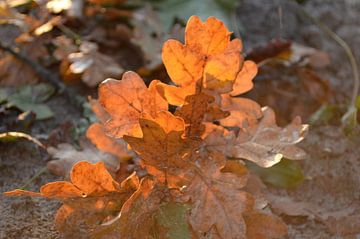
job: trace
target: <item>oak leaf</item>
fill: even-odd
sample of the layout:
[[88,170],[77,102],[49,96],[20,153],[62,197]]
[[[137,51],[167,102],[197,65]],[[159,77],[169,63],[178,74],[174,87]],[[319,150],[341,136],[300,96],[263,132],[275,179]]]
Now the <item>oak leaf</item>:
[[181,108],[176,111],[175,115],[179,116],[184,119],[186,125],[185,132],[185,136],[189,138],[199,138],[205,130],[205,126],[203,124],[204,118],[208,110],[208,105],[214,101],[213,97],[203,93],[199,93],[201,94],[190,95],[185,98],[185,104]]
[[[188,21],[185,32],[185,45],[175,40],[169,40],[164,44],[162,54],[163,61],[169,75],[173,82],[181,87],[179,91],[164,84],[160,84],[159,87],[170,104],[181,105],[185,101],[180,99],[185,95],[195,94],[196,89],[203,89],[214,90],[220,93],[231,92],[233,83],[242,66],[243,58],[240,53],[242,48],[242,42],[237,39],[230,41],[230,33],[221,21],[214,17],[210,17],[203,23],[198,17],[193,16]],[[185,89],[185,94],[180,91]]]
[[279,162],[280,162],[281,158],[285,157],[289,159],[298,160],[305,158],[306,154],[303,150],[294,145],[303,140],[308,129],[308,125],[301,124],[301,121],[299,117],[294,118],[292,122],[284,128],[280,128],[276,124],[274,111],[270,108],[266,107],[263,110],[263,116],[260,120],[259,123],[245,130],[240,131],[233,149],[229,156],[247,159],[257,164],[262,167],[270,167]]
[[248,239],[270,239],[281,238],[287,234],[287,228],[285,224],[278,218],[272,215],[266,214],[259,211],[249,211],[251,212],[244,213],[244,217],[246,225],[246,235]]
[[63,206],[58,210],[55,221],[57,229],[66,237],[86,238],[90,238],[93,232],[102,227],[102,223],[105,223],[119,213],[124,202],[128,199],[138,186],[139,182],[137,176],[133,174],[121,183],[121,185],[116,182],[107,171],[103,163],[91,164],[87,162],[79,162],[73,168],[71,175],[71,182],[57,182],[49,183],[41,187],[40,193],[36,193],[22,190],[16,190],[4,193],[8,196],[18,196],[22,195],[29,196],[37,196],[57,199],[63,201]]
[[226,94],[223,94],[221,100],[221,109],[230,112],[229,116],[225,118],[220,120],[220,124],[224,126],[231,127],[248,128],[248,127],[256,124],[258,119],[262,116],[261,107],[256,102],[249,99],[237,97],[238,98],[232,97]]
[[103,82],[99,87],[99,101],[101,104],[109,114],[111,118],[106,122],[105,127],[106,132],[112,136],[120,139],[124,135],[137,136],[141,136],[141,131],[139,123],[139,119],[145,114],[156,118],[156,114],[160,111],[169,109],[166,101],[157,93],[156,88],[158,81],[152,81],[148,89],[142,80],[135,72],[125,72],[121,80],[109,79]]
[[80,46],[80,52],[72,53],[68,55],[68,59],[71,63],[70,68],[71,72],[75,74],[82,74],[82,81],[90,87],[94,87],[96,86],[105,79],[109,77],[116,77],[122,73],[123,69],[110,57],[98,52],[98,47],[95,43],[89,42],[83,42]]
[[182,137],[184,130],[184,122],[181,118],[173,116],[171,113],[164,111],[159,113],[157,117],[153,120],[145,119],[140,119],[140,125],[143,133],[143,137],[139,138],[128,136],[124,136],[124,140],[129,144],[134,151],[138,153],[142,160],[142,164],[145,166],[149,173],[155,176],[160,182],[164,182],[170,185],[175,186],[185,178],[188,165],[186,159],[192,148]]
[[215,151],[211,151],[205,155],[198,154],[199,158],[194,165],[196,176],[191,180],[191,184],[184,191],[185,195],[189,196],[192,207],[189,217],[189,221],[197,238],[204,238],[213,236],[218,233],[218,238],[227,238],[236,239],[245,238],[246,227],[245,222],[243,217],[243,213],[252,209],[254,201],[251,195],[241,189],[246,185],[247,178],[246,175],[238,176],[235,174],[227,172],[220,172],[225,165],[226,159],[223,154]]
[[75,164],[81,161],[86,161],[92,163],[103,162],[106,166],[109,171],[115,173],[119,168],[119,159],[110,154],[100,151],[92,145],[88,144],[82,144],[82,150],[78,150],[73,146],[69,144],[64,143],[60,144],[55,147],[51,147],[47,148],[48,153],[55,159],[47,162],[47,167],[51,173],[61,176],[68,176],[70,172]]

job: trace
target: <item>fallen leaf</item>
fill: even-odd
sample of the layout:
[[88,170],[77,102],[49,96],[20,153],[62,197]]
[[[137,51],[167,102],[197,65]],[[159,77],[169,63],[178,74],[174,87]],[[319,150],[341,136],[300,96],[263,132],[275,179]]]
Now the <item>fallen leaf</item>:
[[260,239],[267,238],[265,239],[281,238],[287,234],[287,228],[285,224],[278,218],[272,215],[266,214],[259,211],[253,211],[244,214],[244,218],[246,225],[246,234],[247,238],[252,239]]
[[64,143],[65,144],[60,144],[56,147],[58,148],[52,147],[47,148],[48,153],[56,160],[52,160],[47,163],[47,167],[51,173],[56,175],[67,176],[70,172],[73,166],[77,163],[81,161],[86,161],[92,163],[102,162],[106,165],[108,170],[112,172],[116,172],[119,168],[120,161],[114,156],[100,151],[94,147],[90,145],[84,145],[83,150],[79,150],[75,149],[72,145]]
[[328,228],[328,229],[333,235],[340,236],[356,234],[360,233],[360,214],[357,214],[353,215],[348,215],[344,217],[337,218],[331,217],[327,220],[326,224]]
[[323,79],[317,74],[312,70],[305,68],[299,68],[297,71],[298,78],[299,78],[301,83],[307,91],[310,97],[311,97],[317,101],[322,104],[326,103],[330,97],[331,92],[330,91],[330,87],[328,82]]
[[116,77],[120,75],[124,70],[110,57],[99,52],[98,51],[98,47],[95,43],[89,42],[83,42],[80,46],[80,52],[68,54],[68,60],[72,63],[69,68],[73,73],[78,74],[82,74],[82,81],[90,87],[94,87],[104,80],[109,77]]
[[156,88],[158,81],[152,81],[148,89],[146,87],[142,79],[134,72],[126,72],[120,81],[119,80],[109,79],[103,82],[99,87],[99,100],[101,104],[110,115],[111,119],[105,124],[105,131],[115,138],[120,138],[124,135],[137,136],[141,136],[141,131],[139,121],[143,114],[147,114],[154,118],[158,112],[163,110],[167,110],[168,106],[165,100],[157,93]]
[[263,115],[258,124],[240,131],[233,149],[229,156],[239,158],[247,159],[265,168],[270,167],[278,163],[284,157],[295,160],[303,159],[306,155],[303,150],[294,145],[303,140],[308,129],[308,125],[303,125],[298,117],[293,120],[293,122],[284,128],[280,128],[276,124],[274,111],[266,106],[263,110]]
[[264,168],[257,165],[251,162],[246,163],[248,169],[256,174],[266,183],[278,188],[292,188],[298,185],[303,182],[305,178],[301,168],[296,162],[283,158],[280,162],[268,168]]
[[199,155],[199,157],[194,165],[196,174],[191,181],[190,185],[186,188],[184,193],[189,196],[192,207],[189,217],[189,221],[193,229],[195,235],[199,238],[210,237],[216,232],[220,238],[245,238],[246,227],[243,215],[244,211],[252,210],[253,204],[253,199],[251,195],[241,189],[246,185],[246,175],[239,177],[235,174],[229,173],[222,173],[221,170],[225,165],[226,160],[224,155],[213,151],[208,153],[208,155]]
[[44,103],[50,96],[54,94],[55,90],[51,85],[45,83],[41,83],[36,85],[29,85],[23,86],[17,89],[14,93],[10,94],[6,98],[7,103],[6,108],[15,107],[19,109],[24,112],[31,111],[36,114],[36,119],[41,120],[50,118],[54,116],[54,114],[50,108]]

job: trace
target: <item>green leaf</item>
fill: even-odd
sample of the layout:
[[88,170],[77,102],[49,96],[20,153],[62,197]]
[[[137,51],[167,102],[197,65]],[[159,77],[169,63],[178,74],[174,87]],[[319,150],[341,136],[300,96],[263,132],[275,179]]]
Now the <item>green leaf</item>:
[[177,203],[173,202],[167,202],[160,205],[159,210],[155,213],[154,218],[158,227],[166,229],[166,238],[171,239],[187,239],[191,238],[189,227],[186,218],[186,214],[190,209],[190,205]]
[[209,16],[214,16],[223,21],[229,29],[232,29],[231,24],[231,13],[236,10],[236,9],[240,1],[234,0],[205,0],[201,1],[195,0],[168,0],[156,1],[152,0],[154,1],[150,1],[155,7],[158,11],[159,17],[163,24],[166,30],[169,30],[175,19],[181,20],[185,23],[190,16],[195,15],[199,16],[202,20],[206,20]]
[[15,107],[19,109],[24,112],[31,111],[36,114],[36,118],[40,120],[49,118],[54,116],[54,114],[50,108],[46,104],[42,103],[47,100],[53,93],[54,95],[55,89],[51,85],[42,83],[35,85],[30,85],[24,86],[20,88],[14,93],[6,97],[7,107]]
[[296,161],[285,159],[283,158],[279,163],[269,168],[263,168],[249,161],[246,161],[246,165],[248,169],[256,174],[266,183],[278,188],[290,188],[294,187],[303,182],[304,178],[301,167]]
[[0,104],[6,101],[7,97],[8,97],[8,93],[6,89],[0,89]]

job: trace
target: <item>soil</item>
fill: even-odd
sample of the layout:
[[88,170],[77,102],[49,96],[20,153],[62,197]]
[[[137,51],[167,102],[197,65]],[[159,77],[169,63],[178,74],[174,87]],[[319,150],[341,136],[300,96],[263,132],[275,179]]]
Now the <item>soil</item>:
[[[306,179],[302,184],[292,189],[277,189],[269,187],[269,191],[274,194],[290,198],[295,201],[309,203],[317,210],[335,217],[340,216],[344,218],[354,215],[360,215],[360,147],[360,136],[347,137],[339,127],[328,125],[311,125],[309,134],[300,146],[308,152],[308,158],[301,163]],[[332,61],[330,66],[321,71],[321,76],[328,81],[332,89],[336,89],[333,96],[337,102],[344,103],[350,98],[353,86],[351,68],[343,49],[335,42],[299,13],[297,7],[292,1],[280,0],[258,0],[254,1],[242,0],[237,15],[242,25],[242,37],[245,49],[249,49],[260,44],[264,44],[273,38],[282,37],[312,47],[325,51],[330,55]],[[0,238],[12,239],[31,238],[61,238],[54,227],[53,220],[60,203],[34,198],[8,198],[0,195]],[[2,192],[21,187],[40,170],[45,167],[49,156],[30,142],[21,140],[13,143],[0,143],[0,191]],[[302,6],[312,15],[327,25],[347,42],[353,50],[358,62],[360,62],[360,30],[359,26],[360,6],[360,0],[308,0]],[[318,218],[314,217],[305,217],[297,219],[281,215],[288,226],[289,232],[288,238],[360,238],[360,230],[335,230]],[[48,134],[66,120],[76,123],[81,117],[81,113],[61,96],[56,96],[49,101],[49,105],[55,112],[57,117],[44,121],[36,121],[30,132],[34,136]],[[61,179],[46,172],[28,185],[27,190],[38,191],[42,184]],[[261,78],[257,78],[254,85],[261,84]],[[271,90],[260,94],[272,94]]]

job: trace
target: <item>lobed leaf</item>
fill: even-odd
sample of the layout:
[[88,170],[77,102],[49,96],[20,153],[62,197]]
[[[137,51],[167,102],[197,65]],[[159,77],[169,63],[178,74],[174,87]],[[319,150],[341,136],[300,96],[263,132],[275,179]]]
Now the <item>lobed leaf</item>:
[[112,136],[117,138],[121,138],[125,135],[136,136],[141,136],[141,129],[139,124],[139,120],[144,113],[152,117],[156,117],[157,112],[164,110],[167,110],[168,106],[165,100],[157,93],[156,88],[158,81],[152,81],[148,89],[142,80],[135,72],[127,72],[123,74],[122,80],[108,79],[99,86],[99,100],[101,104],[110,115],[110,119],[106,122],[105,127],[106,132]]

